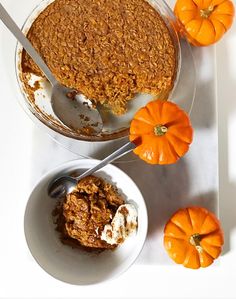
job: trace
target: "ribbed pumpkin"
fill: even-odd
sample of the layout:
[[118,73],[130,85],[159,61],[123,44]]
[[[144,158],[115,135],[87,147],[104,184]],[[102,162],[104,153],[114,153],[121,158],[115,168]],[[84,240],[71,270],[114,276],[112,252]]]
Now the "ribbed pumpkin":
[[219,40],[226,32],[231,26],[233,21],[234,15],[234,6],[231,0],[177,0],[174,10],[176,16],[179,20],[184,28],[188,38],[191,43],[197,46],[205,46],[213,44]]
[[190,207],[188,208],[180,209],[173,215],[167,223],[164,230],[164,245],[168,254],[175,262],[188,268],[197,269],[201,267],[207,267],[212,264],[215,259],[220,255],[224,241],[223,233],[219,221],[213,213],[202,207]]
[[193,130],[188,115],[174,103],[167,101],[159,100],[155,100],[142,107],[135,115],[130,126],[130,141],[138,140],[137,146],[134,150],[134,153],[138,155],[142,159],[148,163],[153,164],[170,164],[174,163],[187,152],[192,141],[193,135]]

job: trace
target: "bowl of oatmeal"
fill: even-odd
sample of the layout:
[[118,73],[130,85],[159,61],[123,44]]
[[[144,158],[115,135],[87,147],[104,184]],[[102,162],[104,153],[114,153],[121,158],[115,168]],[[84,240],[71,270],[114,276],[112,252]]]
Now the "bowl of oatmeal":
[[146,238],[148,223],[147,212],[144,200],[140,191],[133,181],[122,171],[113,165],[109,165],[92,175],[81,180],[73,191],[60,201],[48,197],[47,190],[49,182],[58,175],[67,173],[75,175],[95,165],[99,161],[95,160],[82,159],[68,162],[47,173],[35,187],[30,196],[25,211],[24,226],[26,241],[32,255],[38,264],[49,274],[55,278],[68,283],[78,285],[96,284],[117,277],[125,271],[134,263],[142,249]]
[[165,2],[158,0],[121,0],[117,1],[97,0],[53,0],[44,0],[39,4],[26,21],[23,27],[23,31],[44,60],[59,82],[76,90],[93,103],[100,111],[104,125],[102,132],[98,134],[83,134],[65,126],[53,113],[50,102],[51,87],[42,73],[25,51],[18,44],[16,54],[16,69],[19,86],[23,97],[22,101],[27,111],[34,120],[52,131],[71,139],[96,142],[119,139],[127,136],[129,131],[129,124],[135,112],[142,106],[155,97],[166,99],[170,98],[177,83],[181,64],[181,51],[179,39],[174,26],[175,20],[172,12]]

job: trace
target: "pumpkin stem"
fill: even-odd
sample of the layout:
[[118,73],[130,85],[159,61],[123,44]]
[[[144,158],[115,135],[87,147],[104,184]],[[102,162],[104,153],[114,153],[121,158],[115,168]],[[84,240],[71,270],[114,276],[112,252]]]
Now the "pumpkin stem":
[[156,125],[154,128],[154,134],[157,136],[161,136],[165,135],[168,130],[169,129],[165,126],[161,125]]
[[196,233],[192,235],[191,236],[189,240],[190,244],[194,246],[195,246],[199,253],[200,251],[200,254],[203,250],[200,244],[202,238],[200,234]]
[[208,18],[213,11],[214,10],[214,6],[209,6],[209,7],[205,9],[201,9],[200,12],[200,16],[203,18]]

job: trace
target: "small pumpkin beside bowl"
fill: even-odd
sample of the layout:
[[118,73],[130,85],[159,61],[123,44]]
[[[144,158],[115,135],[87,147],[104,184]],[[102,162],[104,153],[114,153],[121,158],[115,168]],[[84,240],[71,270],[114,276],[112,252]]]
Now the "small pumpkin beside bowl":
[[224,241],[223,231],[219,221],[213,213],[202,207],[187,207],[189,208],[180,209],[169,219],[164,229],[164,245],[167,252],[171,259],[173,259],[177,264],[181,264],[185,267],[195,269],[202,267],[207,267],[213,263],[220,255]]

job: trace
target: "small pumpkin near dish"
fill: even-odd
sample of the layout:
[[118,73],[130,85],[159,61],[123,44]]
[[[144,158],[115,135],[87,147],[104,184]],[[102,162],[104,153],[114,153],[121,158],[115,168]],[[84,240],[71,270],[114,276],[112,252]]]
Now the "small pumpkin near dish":
[[178,264],[181,264],[185,267],[195,269],[202,267],[208,267],[218,258],[221,252],[224,241],[223,231],[219,221],[215,215],[203,207],[189,207],[187,208],[179,209],[168,221],[164,229],[164,246],[170,258]]
[[193,138],[193,129],[191,125],[189,117],[186,112],[185,112],[174,103],[167,101],[159,100],[155,100],[150,102],[144,107],[138,110],[133,119],[130,126],[130,141],[138,140],[137,146],[133,152],[146,162],[152,164],[172,164],[177,162],[179,158],[183,156],[188,150]]
[[190,43],[196,46],[207,46],[215,43],[221,39],[231,26],[232,24],[235,12],[233,2],[229,0],[177,0],[175,5],[174,12],[183,27],[184,31],[185,32]]

